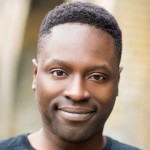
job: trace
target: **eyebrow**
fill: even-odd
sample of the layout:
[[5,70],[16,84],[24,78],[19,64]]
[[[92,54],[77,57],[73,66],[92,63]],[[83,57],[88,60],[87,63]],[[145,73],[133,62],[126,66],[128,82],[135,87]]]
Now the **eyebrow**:
[[101,64],[103,65],[93,65],[89,67],[86,69],[88,73],[88,71],[100,70],[103,70],[107,72],[108,74],[112,74],[113,70],[112,72],[112,69],[105,64]]
[[68,68],[72,67],[64,61],[62,60],[54,59],[50,59],[45,63],[48,64],[54,64],[63,66],[67,68]]
[[[92,65],[85,69],[87,73],[88,72],[96,70],[103,70],[109,73],[110,74],[114,73],[113,72],[112,70],[108,65],[104,64],[100,65],[95,64],[93,65]],[[47,61],[46,64],[55,64],[66,67],[67,68],[71,68],[71,65],[70,65],[64,61],[62,60],[55,59],[51,59]]]

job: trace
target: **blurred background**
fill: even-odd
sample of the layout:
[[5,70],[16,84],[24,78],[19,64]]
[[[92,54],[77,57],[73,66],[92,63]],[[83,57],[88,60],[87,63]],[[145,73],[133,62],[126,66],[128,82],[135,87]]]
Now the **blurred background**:
[[[49,10],[65,1],[61,0],[0,0],[0,139],[23,133],[33,132],[39,129],[41,125],[39,112],[38,111],[34,99],[34,93],[31,88],[32,80],[32,64],[31,62],[32,58],[36,57],[36,47],[39,28],[42,20]],[[113,112],[106,124],[104,134],[112,137],[116,139],[141,148],[146,150],[150,149],[150,29],[150,0],[79,0],[82,1],[88,1],[102,6],[111,12],[116,18],[123,32],[123,53],[121,65],[124,68],[121,77],[119,95],[116,101],[116,104]]]

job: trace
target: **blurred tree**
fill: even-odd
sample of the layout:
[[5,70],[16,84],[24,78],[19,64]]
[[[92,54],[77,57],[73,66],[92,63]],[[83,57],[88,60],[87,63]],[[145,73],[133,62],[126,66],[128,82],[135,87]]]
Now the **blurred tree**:
[[12,126],[11,122],[13,111],[13,106],[16,76],[17,72],[19,58],[20,56],[22,43],[26,20],[28,15],[30,3],[30,0],[4,0],[6,1],[1,0],[0,3],[0,34],[1,32],[0,39],[0,123],[0,135],[5,136],[10,135],[11,129],[12,131]]

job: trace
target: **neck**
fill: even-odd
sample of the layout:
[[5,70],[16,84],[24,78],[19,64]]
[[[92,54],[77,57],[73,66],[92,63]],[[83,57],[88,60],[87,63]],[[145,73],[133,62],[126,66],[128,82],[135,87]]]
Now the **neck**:
[[28,138],[31,144],[35,149],[42,150],[74,150],[78,149],[83,150],[90,150],[92,149],[97,150],[101,150],[105,147],[106,141],[104,137],[99,133],[96,135],[85,141],[81,143],[71,143],[63,140],[58,137],[52,133],[43,128],[37,132],[34,133],[28,136]]

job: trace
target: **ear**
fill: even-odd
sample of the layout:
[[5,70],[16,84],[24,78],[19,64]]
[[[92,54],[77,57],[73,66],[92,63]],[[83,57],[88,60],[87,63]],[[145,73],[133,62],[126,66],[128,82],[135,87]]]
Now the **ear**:
[[119,79],[118,82],[120,79],[120,75],[123,69],[123,67],[119,67],[119,74],[118,72]]
[[[119,67],[118,78],[118,85],[120,80],[120,75],[123,69],[123,67]],[[119,93],[119,89],[117,89],[117,97]]]
[[33,77],[32,88],[35,92],[36,88],[36,79],[38,68],[38,64],[36,59],[34,59],[32,60],[33,66]]
[[119,67],[119,74],[122,72],[123,68],[124,67]]

